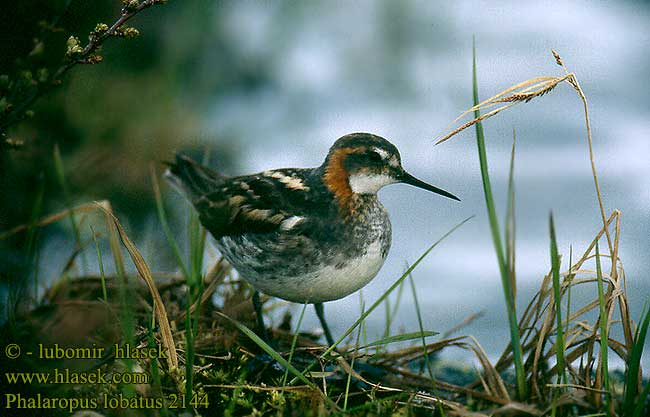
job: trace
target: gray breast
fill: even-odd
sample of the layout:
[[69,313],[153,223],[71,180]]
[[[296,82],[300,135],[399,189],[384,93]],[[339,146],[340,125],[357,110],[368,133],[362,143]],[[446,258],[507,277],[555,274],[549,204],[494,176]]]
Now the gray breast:
[[216,242],[219,250],[244,279],[251,283],[255,288],[270,295],[296,302],[320,302],[341,298],[357,290],[367,284],[379,271],[388,253],[391,242],[391,225],[387,212],[375,197],[364,202],[363,207],[351,222],[347,223],[341,232],[331,232],[326,236],[319,237],[318,233],[312,233],[310,237],[287,230],[279,230],[273,233],[259,234],[246,234],[223,237]]

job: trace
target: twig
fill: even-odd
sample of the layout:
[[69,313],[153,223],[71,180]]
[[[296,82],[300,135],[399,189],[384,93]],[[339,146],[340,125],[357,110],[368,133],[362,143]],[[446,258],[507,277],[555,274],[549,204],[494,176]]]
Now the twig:
[[[167,0],[133,0],[125,2],[125,6],[121,10],[121,16],[110,26],[99,24],[90,34],[88,43],[82,50],[75,37],[68,38],[68,49],[63,62],[46,83],[38,87],[21,103],[13,108],[0,123],[0,136],[6,132],[9,127],[22,119],[26,111],[41,97],[52,88],[61,84],[60,78],[72,68],[79,64],[95,64],[101,62],[102,58],[95,54],[109,37],[133,37],[138,35],[137,30],[124,31],[122,27],[126,22],[142,11],[155,5],[163,4]],[[3,140],[0,147],[4,144]]]

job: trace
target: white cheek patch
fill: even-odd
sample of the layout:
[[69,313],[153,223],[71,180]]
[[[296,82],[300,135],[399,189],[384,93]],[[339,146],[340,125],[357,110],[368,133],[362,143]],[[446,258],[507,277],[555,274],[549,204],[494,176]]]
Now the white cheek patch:
[[349,184],[353,193],[366,194],[375,194],[384,186],[395,183],[398,181],[388,175],[376,174],[377,175],[369,174],[354,174],[349,177]]
[[394,167],[398,167],[400,165],[397,156],[393,155],[389,160],[389,165],[390,165]]

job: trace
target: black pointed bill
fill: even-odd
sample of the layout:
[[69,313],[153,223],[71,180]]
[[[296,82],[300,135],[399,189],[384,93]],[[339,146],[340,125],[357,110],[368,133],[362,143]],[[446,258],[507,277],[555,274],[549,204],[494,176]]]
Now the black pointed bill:
[[460,199],[454,195],[446,191],[426,183],[407,173],[408,172],[403,172],[400,177],[399,180],[404,183],[426,190],[430,191],[454,200],[460,201]]

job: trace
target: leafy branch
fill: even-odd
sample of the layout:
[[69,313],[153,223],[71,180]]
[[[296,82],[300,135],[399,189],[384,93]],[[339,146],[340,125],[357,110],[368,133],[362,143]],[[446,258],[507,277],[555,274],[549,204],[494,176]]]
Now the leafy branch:
[[98,23],[88,37],[88,43],[84,46],[76,36],[70,36],[67,41],[65,54],[61,63],[51,74],[47,69],[43,68],[36,72],[36,77],[29,71],[22,71],[19,77],[13,80],[6,75],[0,75],[0,150],[7,146],[20,146],[19,142],[5,137],[9,128],[33,114],[30,109],[36,101],[53,88],[62,84],[61,77],[74,67],[80,64],[94,65],[102,62],[103,58],[99,53],[105,41],[110,38],[123,38],[130,39],[139,36],[139,31],[135,28],[126,26],[126,22],[141,12],[153,6],[163,4],[167,0],[122,0],[123,5],[119,17],[110,25],[103,23]]

